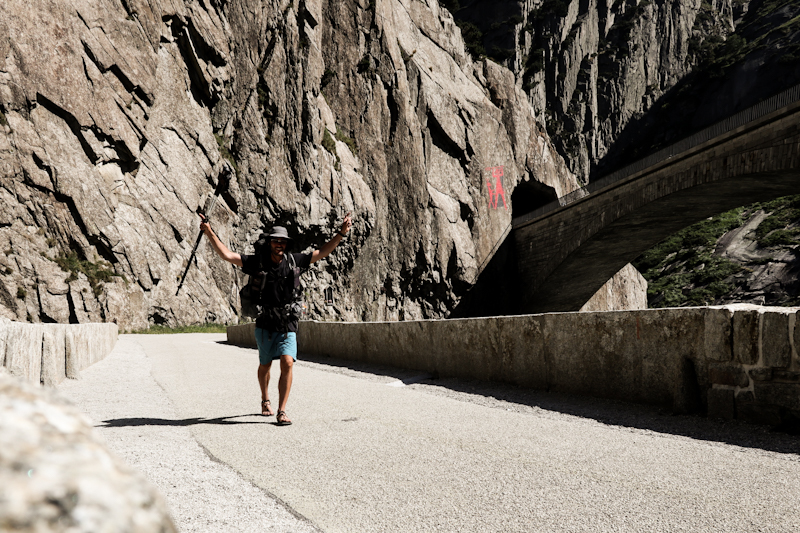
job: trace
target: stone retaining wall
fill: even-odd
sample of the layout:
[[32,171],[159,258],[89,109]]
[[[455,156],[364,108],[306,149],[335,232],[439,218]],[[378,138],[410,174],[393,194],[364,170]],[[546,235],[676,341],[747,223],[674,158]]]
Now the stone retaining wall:
[[[299,349],[303,353],[419,370],[445,376],[495,381],[533,388],[662,405],[679,412],[707,412],[709,416],[742,419],[757,423],[776,424],[800,418],[800,328],[796,328],[796,309],[738,306],[663,309],[592,313],[562,313],[470,319],[371,323],[301,322],[298,334]],[[254,346],[253,324],[228,327],[228,342]]]
[[32,324],[15,322],[0,318],[0,366],[5,367],[10,374],[24,378],[30,382],[53,386],[68,378],[78,378],[80,371],[105,358],[115,345],[118,337],[118,326],[112,323],[69,324]]

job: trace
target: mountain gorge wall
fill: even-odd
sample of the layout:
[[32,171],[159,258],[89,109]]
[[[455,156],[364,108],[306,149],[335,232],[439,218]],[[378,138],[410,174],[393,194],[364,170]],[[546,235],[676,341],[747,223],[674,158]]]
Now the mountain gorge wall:
[[457,5],[456,17],[479,27],[485,52],[501,61],[514,71],[518,81],[529,95],[537,114],[574,173],[586,182],[615,143],[619,141],[630,124],[640,118],[694,69],[699,62],[697,50],[709,39],[723,39],[735,29],[735,22],[747,9],[748,2],[733,0],[715,0],[709,3],[698,0],[508,0],[499,3],[486,0],[467,1]]
[[116,321],[123,330],[162,324],[235,321],[241,275],[202,243],[182,290],[175,294],[199,228],[196,207],[208,204],[226,158],[237,170],[211,217],[216,233],[235,251],[248,252],[261,230],[276,222],[288,226],[300,250],[317,248],[333,235],[345,213],[352,211],[355,221],[347,241],[305,277],[310,317],[359,320],[445,317],[471,285],[510,223],[513,206],[488,202],[487,169],[501,167],[506,199],[523,183],[528,189],[527,203],[545,202],[578,188],[578,181],[557,153],[512,72],[488,60],[472,61],[451,15],[433,0],[343,1],[157,1],[135,0],[84,2],[10,0],[0,5],[0,300],[0,315],[15,320],[38,322]]

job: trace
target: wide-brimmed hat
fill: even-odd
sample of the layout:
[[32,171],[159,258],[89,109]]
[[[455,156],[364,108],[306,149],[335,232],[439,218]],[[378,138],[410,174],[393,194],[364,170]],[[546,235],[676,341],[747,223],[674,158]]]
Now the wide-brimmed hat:
[[268,236],[271,239],[276,238],[280,238],[288,240],[288,245],[291,245],[293,243],[293,239],[290,237],[286,228],[282,226],[274,226]]

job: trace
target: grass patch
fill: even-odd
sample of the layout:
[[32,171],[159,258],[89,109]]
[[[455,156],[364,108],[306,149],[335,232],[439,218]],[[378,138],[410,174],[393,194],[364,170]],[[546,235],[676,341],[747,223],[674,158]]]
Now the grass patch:
[[153,325],[146,329],[130,331],[129,333],[136,334],[167,334],[190,333],[226,333],[228,325],[213,323],[204,324],[183,326],[172,327],[160,325]]
[[796,229],[778,229],[757,242],[761,248],[768,247],[785,246],[798,244],[798,239],[797,237],[800,230]]
[[354,140],[343,133],[341,129],[337,129],[337,131],[335,134],[335,138],[340,141],[345,143],[348,147],[353,155],[356,156],[358,155],[358,150]]
[[714,246],[719,238],[726,233],[742,225],[745,221],[745,208],[738,208],[695,224],[669,237],[637,258],[634,266],[643,273],[653,269],[663,268],[670,255],[675,254],[683,250],[693,249],[699,247],[709,247]]
[[727,259],[714,256],[713,251],[719,238],[726,233],[743,225],[752,211],[745,208],[737,208],[692,225],[666,239],[640,256],[633,264],[642,274],[648,282],[648,298],[650,307],[678,307],[688,305],[708,305],[731,291],[734,287],[727,281],[743,269],[741,265]]
[[68,253],[60,253],[54,260],[63,271],[71,273],[66,280],[68,283],[78,279],[78,274],[81,273],[85,275],[91,286],[95,295],[98,296],[102,291],[102,284],[111,281],[115,277],[122,277],[112,269],[110,264],[104,261],[100,261],[96,263],[80,258],[76,251],[72,250]]
[[322,145],[327,151],[333,155],[337,155],[336,150],[335,142],[328,129],[325,128],[322,141]]
[[230,163],[234,170],[237,176],[238,174],[238,166],[235,159],[228,149],[227,146],[227,142],[225,138],[215,132],[214,136],[217,142],[219,149],[221,155]]

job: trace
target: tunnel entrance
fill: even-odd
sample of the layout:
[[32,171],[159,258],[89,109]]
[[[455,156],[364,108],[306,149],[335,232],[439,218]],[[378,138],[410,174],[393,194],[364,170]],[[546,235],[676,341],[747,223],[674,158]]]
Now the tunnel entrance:
[[518,184],[511,195],[512,217],[516,218],[531,212],[549,203],[558,199],[557,195],[554,188],[543,184],[533,179],[529,179]]

